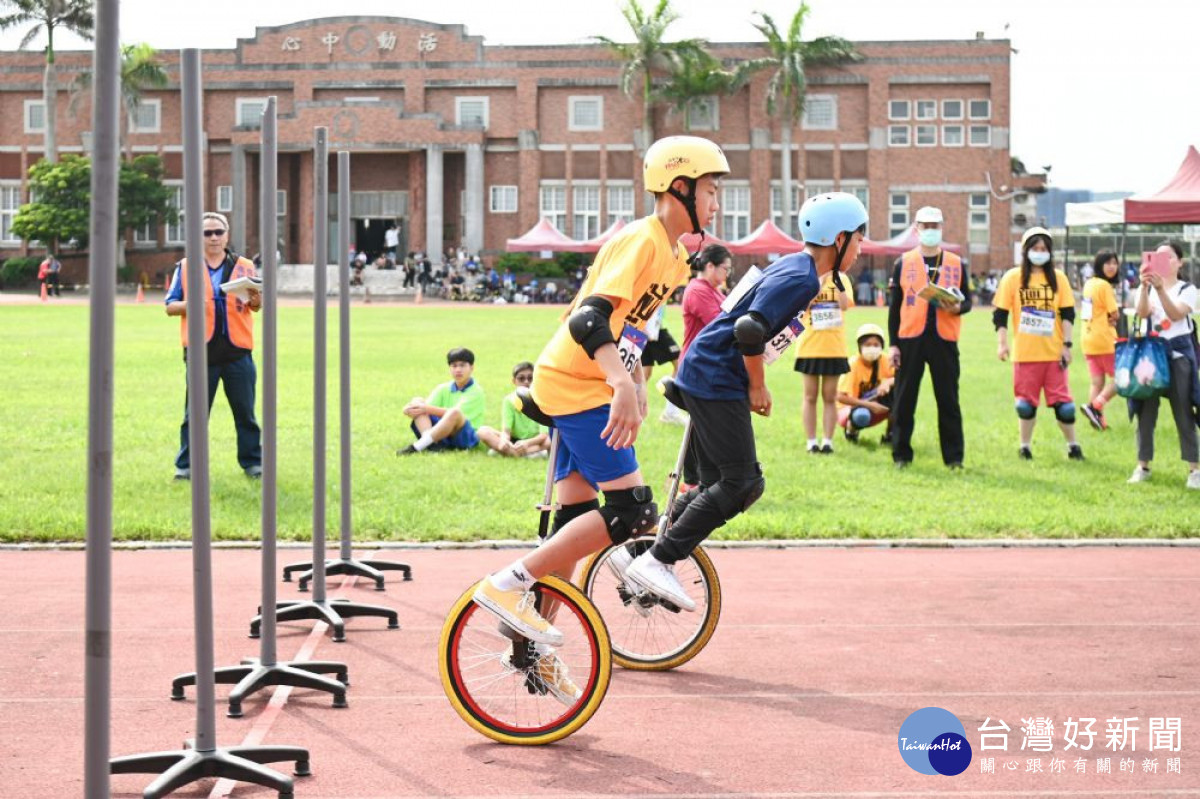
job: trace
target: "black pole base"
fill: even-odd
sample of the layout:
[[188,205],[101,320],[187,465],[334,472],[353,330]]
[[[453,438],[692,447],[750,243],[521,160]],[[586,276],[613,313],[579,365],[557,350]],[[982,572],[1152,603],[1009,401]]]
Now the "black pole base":
[[[412,581],[411,565],[372,559],[360,560],[349,558],[338,558],[326,560],[326,576],[351,575],[374,580],[376,592],[385,590],[385,578],[382,571],[401,571],[403,581]],[[299,591],[307,591],[309,582],[313,579],[312,562],[305,562],[285,566],[283,572],[283,582],[290,582],[292,573],[298,571],[303,572],[299,578]]]
[[[246,696],[268,687],[282,685],[326,691],[333,695],[332,707],[337,708],[348,707],[345,694],[349,683],[347,666],[341,663],[325,661],[282,663],[264,666],[258,658],[246,658],[240,666],[218,668],[214,670],[215,684],[236,684],[228,697],[229,705],[227,716],[233,718],[243,717],[242,702]],[[196,684],[196,673],[188,673],[176,677],[172,683],[171,699],[179,701],[185,699],[184,686]],[[332,673],[337,675],[337,679],[321,676]]]
[[[310,619],[326,622],[333,631],[333,642],[345,642],[345,627],[343,619],[358,616],[377,616],[387,618],[387,629],[399,629],[398,616],[396,611],[385,607],[351,602],[341,598],[327,601],[303,600],[281,601],[277,606],[276,621],[281,622]],[[261,615],[254,617],[251,623],[249,637],[258,638],[260,633]]]
[[205,778],[226,778],[265,786],[278,790],[278,799],[294,799],[292,779],[261,764],[293,760],[296,764],[294,772],[296,776],[310,776],[309,754],[306,748],[287,746],[237,746],[202,752],[192,749],[149,753],[112,758],[110,764],[110,774],[139,773],[161,773],[143,792],[144,799],[159,799],[183,786]]

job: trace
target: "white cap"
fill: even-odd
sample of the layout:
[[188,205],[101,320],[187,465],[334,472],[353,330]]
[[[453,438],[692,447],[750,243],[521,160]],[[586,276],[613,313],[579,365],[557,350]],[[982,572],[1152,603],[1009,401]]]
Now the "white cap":
[[943,223],[943,215],[941,209],[933,206],[926,206],[919,209],[916,213],[915,218],[915,222],[920,223]]

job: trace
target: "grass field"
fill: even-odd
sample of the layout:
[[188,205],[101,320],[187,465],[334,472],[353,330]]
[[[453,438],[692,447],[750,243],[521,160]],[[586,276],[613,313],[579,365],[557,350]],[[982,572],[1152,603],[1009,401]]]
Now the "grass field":
[[[723,538],[1100,537],[1195,536],[1200,492],[1186,493],[1175,431],[1168,412],[1160,417],[1157,466],[1152,484],[1125,485],[1134,461],[1133,427],[1115,403],[1110,412],[1112,429],[1104,434],[1079,425],[1087,462],[1069,463],[1052,415],[1043,408],[1034,440],[1034,462],[1017,460],[1010,365],[997,362],[989,313],[976,311],[964,319],[961,393],[967,446],[966,470],[951,474],[940,464],[932,390],[927,379],[918,413],[914,467],[897,473],[873,430],[857,448],[838,439],[831,458],[805,454],[799,411],[801,379],[786,358],[768,372],[776,412],[754,422],[769,488],[752,511],[716,533]],[[488,392],[489,423],[497,425],[512,363],[535,358],[562,310],[548,307],[419,306],[374,304],[353,309],[353,521],[356,540],[456,540],[531,538],[545,461],[511,461],[476,452],[396,458],[393,451],[411,440],[401,406],[447,378],[443,355],[453,345],[469,346],[478,355],[476,377]],[[88,319],[86,305],[0,306],[0,384],[6,386],[0,410],[0,541],[81,541],[85,527]],[[176,320],[165,317],[158,303],[118,307],[115,442],[115,529],[118,540],[168,540],[189,538],[189,485],[172,481],[185,381]],[[282,538],[307,539],[312,527],[312,308],[289,306],[280,309],[279,531]],[[259,534],[260,484],[244,477],[236,462],[232,420],[223,397],[217,397],[211,422],[213,529],[215,539],[255,539]],[[682,430],[656,422],[663,401],[656,396],[638,444],[639,460],[659,495]],[[331,305],[329,339],[328,532],[338,534],[337,313]],[[863,309],[848,314],[848,336],[863,321],[885,322],[882,309]],[[1076,362],[1070,376],[1077,403],[1087,398],[1086,367]],[[678,306],[671,307],[667,325],[682,338]]]

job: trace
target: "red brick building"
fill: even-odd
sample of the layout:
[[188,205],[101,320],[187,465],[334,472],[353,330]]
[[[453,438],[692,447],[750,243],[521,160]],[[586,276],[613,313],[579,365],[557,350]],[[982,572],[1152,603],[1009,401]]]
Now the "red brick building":
[[[489,46],[459,25],[380,17],[338,17],[265,28],[230,49],[203,52],[206,205],[230,215],[234,245],[243,253],[257,252],[259,118],[267,95],[279,97],[279,229],[287,262],[311,262],[313,127],[328,126],[332,149],[352,152],[352,211],[359,248],[378,251],[386,224],[398,224],[402,248],[436,253],[459,243],[488,255],[547,216],[569,236],[590,238],[618,218],[631,219],[643,212],[639,159],[641,102],[619,91],[619,64],[602,45]],[[906,227],[919,206],[937,204],[946,212],[946,240],[968,243],[975,272],[1010,265],[1014,229],[1010,204],[988,186],[1010,183],[1010,50],[1007,41],[859,42],[864,61],[841,68],[812,70],[805,118],[793,130],[794,208],[808,194],[837,188],[858,194],[870,208],[870,238],[883,239]],[[727,239],[746,234],[768,216],[792,231],[781,215],[779,122],[766,114],[764,74],[735,95],[697,100],[685,115],[662,108],[655,111],[655,136],[690,130],[720,142],[731,163],[715,233]],[[23,251],[11,232],[12,215],[27,195],[24,176],[42,152],[41,53],[0,52],[0,258]],[[161,153],[174,186],[182,179],[178,54],[162,52],[173,85],[147,94],[125,133],[127,151]],[[129,234],[130,261],[147,267],[173,262],[181,253],[182,226],[159,226]],[[58,141],[61,152],[84,151],[91,110],[85,100],[72,116],[66,89],[58,99]],[[91,53],[59,53],[60,86],[91,65]],[[729,61],[763,55],[759,44],[713,44],[713,53]],[[331,151],[331,187],[336,187],[336,159]]]

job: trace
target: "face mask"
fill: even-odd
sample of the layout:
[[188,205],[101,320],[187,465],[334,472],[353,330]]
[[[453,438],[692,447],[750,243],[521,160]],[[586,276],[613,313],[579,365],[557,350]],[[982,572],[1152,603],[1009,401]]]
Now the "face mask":
[[863,346],[860,351],[863,358],[869,362],[873,362],[879,359],[882,354],[882,348],[877,346]]
[[1042,266],[1049,262],[1051,258],[1051,253],[1047,251],[1030,251],[1028,254],[1028,258],[1030,263],[1036,266]]
[[921,229],[918,234],[920,245],[927,247],[936,247],[940,245],[942,241],[942,231],[939,229]]

